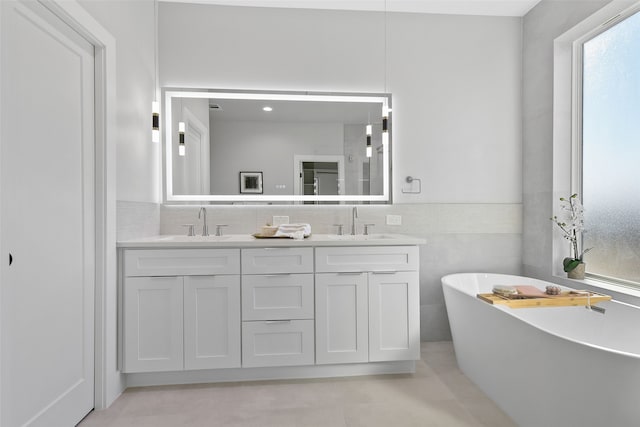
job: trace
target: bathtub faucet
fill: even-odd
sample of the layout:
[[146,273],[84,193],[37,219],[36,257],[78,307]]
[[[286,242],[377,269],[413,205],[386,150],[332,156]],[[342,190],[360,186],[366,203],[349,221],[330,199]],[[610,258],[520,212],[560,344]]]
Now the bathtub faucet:
[[591,306],[589,307],[585,307],[592,311],[599,312],[597,313],[604,314],[605,312],[607,310],[601,307],[595,306]]
[[591,292],[585,291],[574,291],[574,293],[581,295],[586,295],[587,297],[587,303],[585,307],[586,309],[597,312],[603,314],[605,313],[606,309],[597,306],[591,305],[590,296],[591,298]]

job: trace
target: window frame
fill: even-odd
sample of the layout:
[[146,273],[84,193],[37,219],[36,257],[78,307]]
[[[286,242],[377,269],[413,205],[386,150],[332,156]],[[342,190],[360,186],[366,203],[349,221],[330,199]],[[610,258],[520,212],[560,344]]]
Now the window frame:
[[573,54],[574,72],[572,81],[573,103],[572,113],[573,113],[572,121],[573,127],[572,136],[572,161],[571,166],[572,174],[571,178],[573,193],[578,193],[582,198],[583,160],[582,150],[583,130],[583,120],[582,116],[583,96],[583,84],[584,44],[602,34],[623,21],[640,11],[640,2],[626,10],[619,13],[600,24],[574,41],[573,46]]
[[[584,176],[583,165],[583,104],[584,98],[583,94],[584,84],[584,44],[590,41],[611,29],[637,13],[640,13],[640,2],[626,10],[615,15],[578,39],[574,43],[574,58],[575,70],[573,80],[573,85],[575,108],[573,108],[573,116],[572,120],[574,129],[572,143],[572,163],[571,167],[572,173],[571,182],[572,194],[577,193],[582,201],[584,200],[583,193],[583,180]],[[614,277],[597,274],[586,271],[585,277],[601,281],[615,283],[624,286],[640,289],[640,282],[636,282]],[[581,244],[584,236],[580,236]]]
[[[554,40],[554,79],[553,114],[553,165],[552,212],[559,212],[561,203],[558,199],[576,193],[582,198],[582,133],[583,45],[624,20],[640,11],[640,1],[630,5],[628,1],[618,1],[614,0],[586,19]],[[586,285],[611,290],[636,297],[640,297],[640,283],[598,275],[587,272],[582,282]],[[559,281],[568,280],[562,268],[562,259],[568,255],[566,241],[556,230],[552,229],[551,246],[552,252],[550,270],[553,277]]]

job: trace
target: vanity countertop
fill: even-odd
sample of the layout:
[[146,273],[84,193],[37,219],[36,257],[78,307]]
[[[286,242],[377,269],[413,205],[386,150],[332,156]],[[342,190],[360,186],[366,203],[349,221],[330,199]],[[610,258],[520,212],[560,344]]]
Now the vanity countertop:
[[401,234],[383,233],[382,234],[356,235],[313,234],[303,240],[297,240],[289,238],[257,238],[249,234],[232,234],[220,236],[207,236],[161,235],[129,240],[117,241],[117,248],[185,248],[250,247],[289,247],[294,246],[298,247],[311,246],[384,246],[415,245],[426,244],[425,239]]

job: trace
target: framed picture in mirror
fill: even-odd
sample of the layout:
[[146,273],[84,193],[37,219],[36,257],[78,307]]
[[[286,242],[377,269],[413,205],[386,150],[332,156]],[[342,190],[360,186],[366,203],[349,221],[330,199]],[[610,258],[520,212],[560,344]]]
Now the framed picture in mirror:
[[263,194],[263,185],[262,172],[255,172],[240,172],[240,194]]

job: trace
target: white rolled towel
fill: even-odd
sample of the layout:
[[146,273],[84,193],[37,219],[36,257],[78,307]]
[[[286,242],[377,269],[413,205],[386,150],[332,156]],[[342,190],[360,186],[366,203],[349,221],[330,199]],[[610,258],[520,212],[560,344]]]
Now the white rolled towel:
[[275,234],[276,237],[289,237],[295,239],[303,239],[311,234],[311,225],[307,223],[296,223],[292,224],[281,224]]

